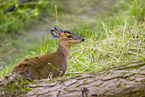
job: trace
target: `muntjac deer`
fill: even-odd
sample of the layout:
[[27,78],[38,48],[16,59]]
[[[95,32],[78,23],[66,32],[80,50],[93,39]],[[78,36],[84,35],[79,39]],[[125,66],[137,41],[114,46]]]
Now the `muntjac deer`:
[[16,72],[17,73],[24,76],[25,77],[31,79],[31,80],[35,79],[39,79],[48,78],[48,75],[49,77],[51,73],[53,77],[56,77],[61,75],[64,74],[67,68],[67,61],[69,57],[70,53],[70,46],[74,44],[83,42],[84,40],[84,38],[80,37],[80,36],[73,33],[69,31],[62,31],[58,26],[54,26],[54,30],[51,30],[51,33],[54,38],[58,38],[58,47],[56,51],[52,53],[44,54],[46,55],[37,56],[29,58],[26,58],[15,66],[14,67],[11,72],[14,73]]

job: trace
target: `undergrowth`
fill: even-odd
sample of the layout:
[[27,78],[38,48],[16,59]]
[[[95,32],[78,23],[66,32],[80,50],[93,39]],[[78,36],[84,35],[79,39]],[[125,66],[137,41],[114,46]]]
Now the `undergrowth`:
[[[39,0],[28,2],[23,3],[19,5],[17,4],[22,0],[2,0],[0,5],[0,40],[5,39],[3,38],[9,35],[22,34],[26,33],[25,32],[24,29],[25,29],[31,25],[31,24],[35,24],[38,20],[40,16],[41,18],[41,13],[46,13],[50,15],[50,16],[54,16],[55,14],[56,13],[52,14],[54,5],[59,3],[61,5],[61,2],[59,1],[56,2],[56,1],[51,2],[51,0]],[[12,6],[16,5],[14,6],[16,6],[13,11],[7,12],[5,15],[3,12]],[[62,10],[65,9],[61,6],[59,6],[57,7]]]

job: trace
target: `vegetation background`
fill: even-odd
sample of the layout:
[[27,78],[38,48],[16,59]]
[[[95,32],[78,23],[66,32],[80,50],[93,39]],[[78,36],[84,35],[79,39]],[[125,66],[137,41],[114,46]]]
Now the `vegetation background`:
[[[119,65],[144,58],[145,58],[145,23],[144,25],[145,17],[145,4],[144,0],[82,0],[32,0],[28,2],[18,5],[19,0],[2,0],[0,3],[0,63],[0,77],[10,73],[12,67],[22,60],[23,58],[28,57],[39,55],[55,51],[57,47],[57,39],[52,39],[50,33],[50,29],[52,29],[54,25],[58,25],[58,22],[56,22],[56,15],[58,15],[59,26],[63,29],[66,29],[80,35],[85,38],[85,42],[72,47],[71,52],[71,56],[68,62],[68,68],[65,76],[74,75],[80,73],[101,70],[99,69],[109,68],[113,66]],[[13,11],[3,14],[3,11],[16,4],[16,7]],[[57,9],[57,14],[55,13]]]

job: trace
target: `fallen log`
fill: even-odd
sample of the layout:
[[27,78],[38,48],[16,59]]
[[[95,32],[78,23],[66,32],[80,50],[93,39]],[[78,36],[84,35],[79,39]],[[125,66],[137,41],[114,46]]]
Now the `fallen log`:
[[144,97],[145,95],[145,59],[142,60],[133,62],[119,66],[114,67],[109,69],[105,69],[97,72],[86,73],[73,76],[68,76],[60,77],[52,79],[46,79],[30,81],[30,80],[24,78],[20,75],[16,74],[11,74],[6,76],[2,79],[0,81],[0,97],[6,97],[10,96],[19,97]]

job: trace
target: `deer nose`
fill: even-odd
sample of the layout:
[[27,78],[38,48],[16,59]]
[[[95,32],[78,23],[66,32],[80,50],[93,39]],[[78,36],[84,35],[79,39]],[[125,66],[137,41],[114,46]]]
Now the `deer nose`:
[[83,37],[82,42],[85,40]]

